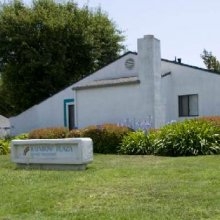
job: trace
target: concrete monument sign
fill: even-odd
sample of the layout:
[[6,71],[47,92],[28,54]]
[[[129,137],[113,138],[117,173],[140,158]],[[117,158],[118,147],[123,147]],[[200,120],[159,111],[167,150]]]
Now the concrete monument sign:
[[81,170],[85,169],[88,163],[92,162],[93,158],[93,146],[91,138],[67,138],[65,139],[40,139],[18,140],[12,140],[11,145],[11,158],[13,162],[17,163],[17,166],[20,167],[29,166],[34,168],[51,169],[68,169]]

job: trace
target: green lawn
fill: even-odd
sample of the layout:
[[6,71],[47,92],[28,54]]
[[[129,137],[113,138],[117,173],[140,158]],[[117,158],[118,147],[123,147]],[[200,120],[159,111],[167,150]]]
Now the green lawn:
[[9,156],[0,156],[0,219],[9,220],[9,219],[30,220],[34,219],[38,220],[63,219],[87,219],[91,220],[108,219],[130,219],[171,220],[184,219],[188,220],[205,219],[211,219],[215,220],[220,219],[220,156],[180,157],[176,158],[148,156],[95,155],[93,163],[89,165],[87,171],[66,171],[22,170],[16,169],[15,165],[10,162]]

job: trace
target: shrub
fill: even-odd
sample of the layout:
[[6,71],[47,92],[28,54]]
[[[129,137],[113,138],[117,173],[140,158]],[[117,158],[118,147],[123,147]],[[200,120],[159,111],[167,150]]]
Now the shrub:
[[68,133],[68,129],[63,127],[56,127],[52,128],[46,128],[36,129],[31,131],[28,136],[29,139],[49,139],[64,138],[66,137]]
[[111,124],[104,124],[102,127],[104,135],[104,143],[103,143],[106,148],[106,150],[105,148],[106,153],[117,153],[120,145],[124,136],[128,134],[128,133],[132,131],[133,130],[129,128],[124,126],[119,126]]
[[83,136],[82,135],[82,134],[81,130],[77,129],[72,129],[74,130],[70,130],[67,135],[68,138],[75,138]]
[[145,132],[140,130],[139,131],[133,132],[131,132],[125,136],[124,137],[120,146],[119,153],[123,154],[134,155],[141,155],[152,154],[153,152],[152,142],[150,134],[145,134]]
[[206,116],[198,118],[200,120],[204,120],[210,122],[214,125],[216,126],[220,126],[220,116]]
[[10,143],[12,139],[26,139],[28,138],[28,134],[26,133],[13,137],[9,136],[5,137],[2,139],[0,139],[0,155],[5,155],[9,153],[10,153]]
[[97,126],[89,126],[83,129],[76,129],[69,131],[65,128],[48,128],[36,129],[30,132],[28,136],[28,138],[33,139],[42,139],[63,138],[68,137],[66,138],[81,137],[89,137],[93,140],[93,144],[94,152],[97,153],[117,153],[120,144],[124,135],[125,135],[132,130],[126,127],[120,126],[119,126],[112,124],[103,124],[105,125]]
[[0,139],[0,155],[5,155],[9,153],[10,151],[10,146],[9,148],[10,144],[10,140],[8,139]]
[[104,142],[104,138],[102,129],[98,128],[100,127],[92,126],[88,126],[90,127],[87,127],[81,130],[81,136],[84,137],[88,137],[92,139],[93,143],[93,151],[96,153],[105,153],[105,149],[104,151],[105,146],[103,142]]
[[191,119],[193,120],[188,120],[181,122],[174,123],[163,127],[157,132],[154,143],[154,154],[158,155],[171,156],[182,156],[199,155],[216,154],[220,154],[220,142],[219,127],[215,126],[211,123],[205,120]]
[[111,153],[117,153],[118,151],[119,146],[123,138],[127,133],[131,131],[131,129],[123,126],[118,126],[114,124],[103,124],[105,125],[97,126],[90,126],[85,128],[81,130],[82,134],[82,137],[89,137],[93,140],[94,152],[97,153],[106,153],[104,154]]
[[28,133],[22,133],[24,134],[20,134],[14,137],[13,138],[13,139],[17,139],[21,140],[28,139],[29,135]]

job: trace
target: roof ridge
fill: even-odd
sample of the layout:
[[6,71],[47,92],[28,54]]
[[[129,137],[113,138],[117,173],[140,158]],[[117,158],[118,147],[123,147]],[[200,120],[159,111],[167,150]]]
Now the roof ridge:
[[174,61],[166,59],[161,58],[161,61],[172,63],[178,65],[189,67],[195,69],[204,71],[209,72],[211,73],[220,75],[220,73],[212,70],[210,70],[203,68],[192,65],[187,64],[183,63],[181,63]]

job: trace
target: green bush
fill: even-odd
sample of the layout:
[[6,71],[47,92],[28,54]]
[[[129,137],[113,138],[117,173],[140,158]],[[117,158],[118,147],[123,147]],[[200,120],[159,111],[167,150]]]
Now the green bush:
[[187,120],[179,122],[164,126],[157,132],[154,143],[154,155],[173,156],[186,156],[197,155],[220,154],[220,140],[219,127],[214,125],[210,122],[206,120],[197,119]]
[[20,134],[12,138],[13,139],[17,139],[21,140],[28,139],[29,135],[28,133],[23,133],[21,134]]
[[9,153],[10,153],[10,144],[11,140],[16,139],[26,139],[28,138],[28,134],[26,132],[25,134],[21,134],[17,136],[14,137],[8,136],[2,139],[0,139],[0,155],[5,155]]
[[139,130],[139,131],[129,133],[125,136],[124,137],[120,146],[119,153],[123,154],[134,155],[143,155],[152,154],[153,152],[152,138],[151,134],[147,134],[143,131]]
[[54,127],[50,128],[46,128],[36,129],[31,131],[28,136],[29,139],[50,139],[65,138],[67,135],[69,130],[67,128],[61,127]]
[[8,139],[0,139],[0,155],[5,155],[9,153],[10,151],[10,146],[9,148],[10,144],[10,140]]
[[109,154],[117,153],[118,151],[119,146],[122,141],[123,137],[131,131],[131,129],[123,126],[118,126],[114,124],[103,124],[105,125],[97,126],[90,126],[81,130],[82,134],[82,137],[90,137],[93,141],[94,152],[97,153],[105,153],[103,154],[111,153]]

